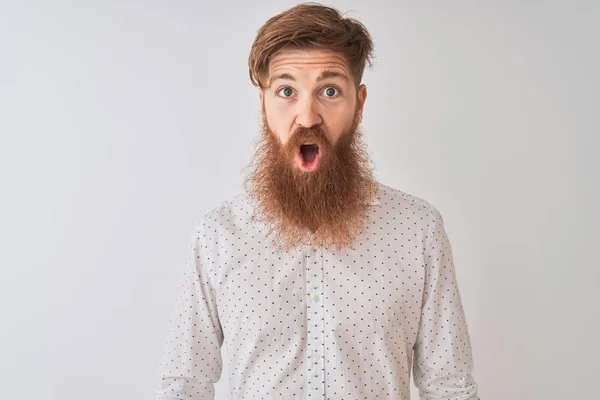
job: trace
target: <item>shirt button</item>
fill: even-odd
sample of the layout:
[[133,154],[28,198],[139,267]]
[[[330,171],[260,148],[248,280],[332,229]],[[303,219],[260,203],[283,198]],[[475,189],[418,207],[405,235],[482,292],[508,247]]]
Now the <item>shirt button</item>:
[[319,302],[320,298],[321,297],[317,294],[314,294],[312,298],[315,303]]
[[312,356],[312,357],[314,361],[318,361],[319,360],[321,356],[317,353],[314,353]]

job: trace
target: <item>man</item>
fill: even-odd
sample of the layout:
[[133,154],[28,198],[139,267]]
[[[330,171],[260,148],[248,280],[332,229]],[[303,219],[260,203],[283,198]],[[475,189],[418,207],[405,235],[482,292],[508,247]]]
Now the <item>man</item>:
[[262,133],[245,182],[245,191],[205,214],[196,225],[161,361],[158,399],[214,399],[214,383],[220,379],[222,370],[221,346],[226,338],[232,399],[408,399],[411,369],[422,399],[477,399],[477,386],[471,374],[473,366],[470,341],[454,270],[452,252],[440,213],[429,202],[377,182],[373,176],[359,127],[367,94],[361,75],[372,57],[373,45],[366,28],[356,20],[343,18],[337,10],[312,3],[298,5],[268,20],[258,32],[249,57],[250,80],[258,87],[262,111]]

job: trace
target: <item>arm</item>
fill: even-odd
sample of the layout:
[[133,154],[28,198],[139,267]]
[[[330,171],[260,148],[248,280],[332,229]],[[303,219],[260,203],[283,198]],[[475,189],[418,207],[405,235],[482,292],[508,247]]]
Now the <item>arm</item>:
[[183,273],[177,291],[175,306],[170,315],[167,337],[160,363],[158,385],[155,391],[158,400],[185,399],[189,400],[214,399],[214,383],[219,380],[222,370],[222,360],[220,350],[223,340],[223,334],[217,312],[215,292],[212,286],[200,253],[200,241],[201,233],[196,229],[189,247]]
[[473,367],[470,339],[455,274],[452,251],[444,226],[442,218],[438,210],[432,207],[427,235],[424,242],[425,270],[425,285],[419,333],[414,348],[414,359],[413,372],[415,385],[419,390],[421,400],[439,399],[448,400],[478,400],[477,386],[471,374]]

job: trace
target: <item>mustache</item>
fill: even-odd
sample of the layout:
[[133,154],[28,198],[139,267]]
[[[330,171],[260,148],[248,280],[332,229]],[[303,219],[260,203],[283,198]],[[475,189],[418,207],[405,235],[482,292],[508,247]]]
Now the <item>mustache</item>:
[[316,139],[317,141],[330,142],[327,136],[321,127],[313,127],[309,128],[303,127],[299,127],[295,129],[290,138],[289,141],[293,143],[298,143],[303,140],[308,139]]

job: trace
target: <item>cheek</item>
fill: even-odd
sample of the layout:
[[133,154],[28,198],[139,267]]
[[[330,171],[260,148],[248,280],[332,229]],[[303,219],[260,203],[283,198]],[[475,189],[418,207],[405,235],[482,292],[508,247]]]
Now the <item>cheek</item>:
[[266,120],[270,129],[275,136],[279,139],[282,144],[285,144],[288,140],[290,136],[289,128],[291,125],[290,120],[284,110],[280,110],[275,108],[266,108]]
[[273,133],[279,140],[282,144],[284,144],[288,141],[289,137],[289,136],[283,125],[277,121],[273,121],[275,122],[271,122],[270,126]]
[[350,130],[352,126],[354,115],[351,111],[345,111],[335,116],[335,118],[331,119],[331,123],[329,125],[330,140],[335,143],[339,137],[344,133]]

